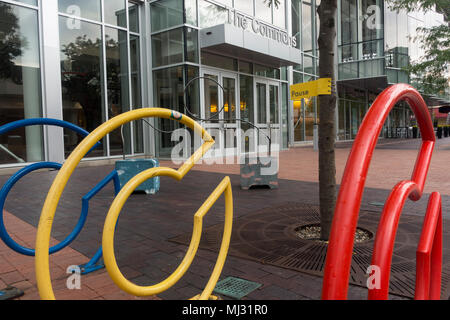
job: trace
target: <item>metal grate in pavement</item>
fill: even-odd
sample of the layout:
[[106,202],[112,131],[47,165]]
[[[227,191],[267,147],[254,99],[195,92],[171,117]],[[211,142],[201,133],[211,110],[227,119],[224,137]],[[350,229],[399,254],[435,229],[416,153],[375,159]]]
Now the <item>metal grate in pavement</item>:
[[220,294],[233,298],[237,299],[241,299],[253,291],[259,288],[262,284],[234,277],[228,277],[217,283],[214,292]]
[[[233,231],[229,254],[233,256],[276,266],[318,276],[323,276],[327,247],[327,243],[300,239],[296,234],[296,229],[300,226],[313,224],[320,222],[319,207],[297,203],[287,203],[278,207],[265,208],[254,213],[240,217],[233,222]],[[415,252],[419,240],[423,222],[423,217],[403,214],[398,228],[392,261],[390,293],[410,298],[414,298],[415,278]],[[362,243],[355,243],[350,275],[350,283],[366,288],[367,276],[366,271],[371,262],[374,238]],[[219,224],[205,229],[203,233],[200,249],[206,249],[218,252],[222,237],[223,225]],[[369,231],[375,236],[380,216],[380,212],[361,211],[359,216],[358,227]],[[450,252],[449,248],[444,248],[441,298],[447,300],[450,296]],[[191,233],[176,236],[171,241],[187,245],[190,241]],[[444,228],[443,235],[443,243],[450,243],[450,231]]]

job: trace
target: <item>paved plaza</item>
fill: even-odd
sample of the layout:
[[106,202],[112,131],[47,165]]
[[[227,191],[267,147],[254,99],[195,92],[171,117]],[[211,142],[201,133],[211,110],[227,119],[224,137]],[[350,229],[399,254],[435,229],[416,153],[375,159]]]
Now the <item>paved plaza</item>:
[[[293,204],[318,205],[318,153],[310,146],[294,147],[280,153],[279,189],[262,189],[240,190],[239,165],[197,165],[180,182],[161,176],[161,189],[156,195],[132,194],[121,213],[115,236],[115,251],[118,263],[124,276],[138,285],[151,285],[163,280],[174,271],[185,255],[187,246],[172,239],[192,232],[193,215],[226,174],[230,176],[233,190],[235,221],[239,222],[260,212]],[[77,239],[67,248],[51,257],[51,272],[56,299],[136,299],[115,286],[105,269],[81,277],[81,290],[70,290],[66,288],[67,266],[86,263],[95,253],[101,244],[101,235],[106,214],[113,199],[113,188],[110,184],[91,200],[87,222]],[[243,299],[283,299],[288,300],[321,299],[322,277],[309,274],[233,255],[231,250],[220,279],[232,276],[263,284],[260,288],[250,293]],[[382,139],[375,150],[366,184],[361,210],[379,216],[382,208],[373,203],[384,202],[393,186],[401,180],[409,179],[413,168],[420,140],[404,140]],[[30,174],[18,182],[8,196],[5,207],[4,218],[6,227],[14,239],[23,245],[34,247],[35,232],[43,202],[57,171],[43,171]],[[81,211],[81,197],[114,169],[114,165],[92,166],[85,164],[76,169],[67,186],[60,201],[53,224],[52,243],[63,240],[73,229]],[[426,210],[429,194],[434,191],[442,193],[444,224],[444,230],[448,231],[450,215],[450,175],[448,167],[450,152],[450,138],[437,140],[423,197],[417,202],[407,201],[401,220],[407,225],[414,221],[420,221]],[[19,299],[38,299],[34,269],[34,258],[19,255],[0,242],[0,289],[9,285],[23,289],[26,294]],[[201,246],[187,273],[175,286],[151,299],[188,299],[201,292],[208,280],[215,262],[217,253]],[[204,224],[205,229],[224,223],[224,203],[221,197],[205,217]],[[339,183],[342,176],[351,145],[345,142],[337,144],[336,152],[337,178]],[[360,286],[350,285],[349,299],[367,299],[367,289]],[[444,234],[444,258],[450,258],[450,239]],[[4,183],[11,176],[9,172],[0,176],[0,184]],[[168,161],[161,161],[161,166],[177,167]],[[392,294],[391,299],[408,299],[408,297]],[[410,250],[407,255],[414,255],[415,251]]]

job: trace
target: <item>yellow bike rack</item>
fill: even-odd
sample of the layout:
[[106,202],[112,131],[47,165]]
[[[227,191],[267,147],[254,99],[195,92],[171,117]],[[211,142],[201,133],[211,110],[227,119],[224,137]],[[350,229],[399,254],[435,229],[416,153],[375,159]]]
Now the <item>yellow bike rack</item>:
[[233,213],[232,191],[229,177],[225,177],[194,215],[194,224],[192,238],[186,254],[179,266],[169,277],[157,284],[150,286],[137,286],[125,278],[118,268],[114,253],[114,231],[119,214],[129,196],[143,182],[155,176],[168,176],[180,181],[193,166],[212,146],[215,142],[205,129],[192,119],[178,112],[162,108],[143,108],[121,114],[104,123],[96,129],[81,142],[65,162],[55,179],[46,198],[41,214],[37,232],[35,258],[36,276],[39,293],[42,299],[51,300],[55,299],[51,281],[49,263],[49,245],[52,225],[56,209],[62,193],[71,175],[80,161],[91,148],[106,135],[126,123],[143,118],[157,117],[176,120],[193,130],[195,134],[200,134],[204,142],[200,148],[177,170],[166,167],[153,168],[142,172],[131,179],[121,190],[113,202],[106,217],[102,238],[103,254],[106,269],[114,282],[124,291],[137,296],[146,296],[158,294],[172,287],[186,272],[194,259],[200,242],[203,217],[223,193],[225,197],[225,215],[224,232],[218,257],[211,276],[202,293],[192,298],[201,300],[216,299],[212,293],[222,271],[228,251],[231,236]]

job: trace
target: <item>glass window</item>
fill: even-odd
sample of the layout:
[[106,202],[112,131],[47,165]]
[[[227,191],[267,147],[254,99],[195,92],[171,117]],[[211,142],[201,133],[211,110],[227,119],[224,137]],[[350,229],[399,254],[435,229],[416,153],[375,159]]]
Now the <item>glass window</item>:
[[186,21],[187,24],[191,24],[192,25],[197,26],[197,0],[185,0]]
[[255,0],[255,16],[257,19],[272,23],[272,16],[271,1],[269,2],[266,0]]
[[356,1],[350,0],[342,0],[341,5],[341,44],[348,44],[357,42],[358,38],[357,37],[357,22],[358,24]]
[[[130,110],[129,82],[128,75],[128,58],[127,35],[126,31],[105,27],[106,54],[107,87],[108,107],[108,117],[110,119],[122,113]],[[117,129],[110,133],[110,155],[118,155],[122,154],[122,145],[121,130]],[[130,124],[125,124],[123,128],[124,145],[123,146],[124,151],[127,155],[131,153],[131,133]]]
[[134,32],[138,33],[139,31],[139,8],[136,4],[129,2],[128,13],[129,11],[129,28],[130,32]]
[[[141,94],[141,78],[140,67],[141,69],[140,60],[140,41],[139,37],[134,35],[130,35],[130,55],[131,77],[131,109],[137,109],[142,107]],[[135,153],[144,153],[143,138],[143,121],[139,120],[134,122],[134,143]]]
[[307,73],[314,74],[313,62],[313,58],[309,56],[305,55],[303,60],[304,64],[304,72]]
[[199,19],[200,19],[199,23],[201,28],[206,28],[217,25],[226,23],[228,19],[228,11],[227,9],[205,1],[203,0],[198,0],[199,12]]
[[[38,11],[4,3],[0,3],[0,57],[1,61],[0,68],[0,125],[26,118],[42,117],[41,106],[41,93],[39,44],[38,31]],[[0,163],[31,162],[44,160],[42,126],[31,126],[11,131],[0,136]]]
[[271,85],[269,85],[269,92],[270,112],[270,123],[274,124],[278,124],[279,122],[279,88],[277,84],[277,86]]
[[[183,103],[183,96],[184,94],[183,89],[184,85],[183,78],[183,65],[171,68],[158,70],[153,72],[154,90],[154,107],[169,108],[180,112],[184,112]],[[159,139],[159,150],[165,154],[170,154],[170,152],[177,142],[172,142],[170,133],[158,133]],[[172,120],[159,118],[157,121],[159,129],[165,131],[172,131],[180,127],[178,121],[174,121]]]
[[205,73],[203,78],[204,94],[204,109],[205,119],[211,119],[210,122],[217,123],[219,118],[219,111],[223,107],[219,105],[219,87],[217,83],[218,79],[217,75],[207,74]]
[[234,5],[235,9],[247,14],[253,16],[253,0],[238,0],[240,1],[235,1]]
[[311,10],[312,12],[311,5],[310,5],[303,3],[302,8],[302,45],[303,51],[308,51],[312,50],[312,21]]
[[58,3],[59,12],[97,21],[101,21],[101,0],[76,0],[78,1],[70,0],[59,0]]
[[15,0],[15,1],[31,5],[37,6],[38,4],[37,5],[37,0]]
[[240,60],[239,63],[239,72],[251,74],[253,74],[253,64],[250,62]]
[[[232,7],[233,5],[233,0],[215,0],[215,1],[223,4],[229,7]],[[241,1],[243,0],[238,0]]]
[[[254,116],[253,93],[253,78],[250,76],[240,75],[240,118],[251,123],[254,123]],[[247,130],[251,128],[248,123],[242,122],[241,126],[243,130]]]
[[124,0],[106,0],[108,1],[104,1],[104,9],[105,23],[106,23],[123,27],[127,27],[126,20],[126,1]]
[[172,64],[179,63],[183,61],[183,28],[179,28],[169,31],[160,33],[152,36],[153,66],[155,67]]
[[300,38],[301,20],[300,16],[301,10],[301,0],[293,0],[291,1],[292,21],[292,35],[296,38],[297,42],[297,44],[296,48],[300,48],[301,43]]
[[151,4],[151,17],[152,31],[154,32],[165,29],[175,26],[183,24],[183,1],[175,0],[163,0]]
[[303,74],[298,72],[295,72],[294,70],[293,75],[293,84],[302,83],[303,81]]
[[273,2],[272,7],[273,5],[273,24],[281,28],[286,29],[286,15],[285,0],[281,0],[278,2]]
[[267,107],[266,84],[262,83],[256,83],[256,97],[257,115],[257,122],[261,124],[265,124],[267,121]]
[[254,71],[255,75],[259,76],[272,78],[276,79],[280,79],[280,69],[256,64],[254,64]]
[[202,64],[224,69],[236,71],[237,69],[237,60],[232,58],[218,55],[207,52],[202,52],[201,55],[201,60]]
[[[104,89],[103,82],[102,45],[101,26],[83,21],[79,21],[79,28],[72,28],[70,22],[71,18],[61,17],[59,19],[61,72],[63,109],[63,116],[64,120],[75,124],[85,129],[90,132],[94,130],[106,120],[104,108]],[[64,136],[66,156],[72,151],[81,140],[73,131],[65,130]],[[102,144],[89,154],[89,156],[106,156],[106,144],[104,139]]]
[[191,28],[187,27],[189,28],[185,28],[185,32],[186,52],[187,53],[186,60],[190,62],[197,63],[199,62],[198,51],[198,31],[195,29]]

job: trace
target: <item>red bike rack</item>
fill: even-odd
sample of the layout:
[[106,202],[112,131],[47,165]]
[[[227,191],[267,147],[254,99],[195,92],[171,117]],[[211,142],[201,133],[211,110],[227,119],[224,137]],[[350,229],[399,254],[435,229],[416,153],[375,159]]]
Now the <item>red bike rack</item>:
[[[376,236],[371,265],[379,267],[381,282],[378,289],[369,289],[369,299],[388,299],[391,263],[396,232],[401,212],[407,197],[416,202],[422,195],[435,143],[435,135],[430,115],[426,104],[419,92],[409,85],[403,84],[397,84],[391,86],[382,92],[373,103],[362,122],[348,159],[341,184],[334,215],[325,265],[322,298],[329,300],[339,300],[347,298],[351,262],[353,250],[354,239],[363,192],[369,166],[376,144],[384,123],[390,111],[398,101],[406,101],[414,112],[421,132],[422,142],[412,175],[411,179],[400,182],[394,187],[384,206]],[[442,223],[441,200],[440,194],[436,192],[431,195],[417,252],[416,285],[415,299],[440,299],[442,255]]]

